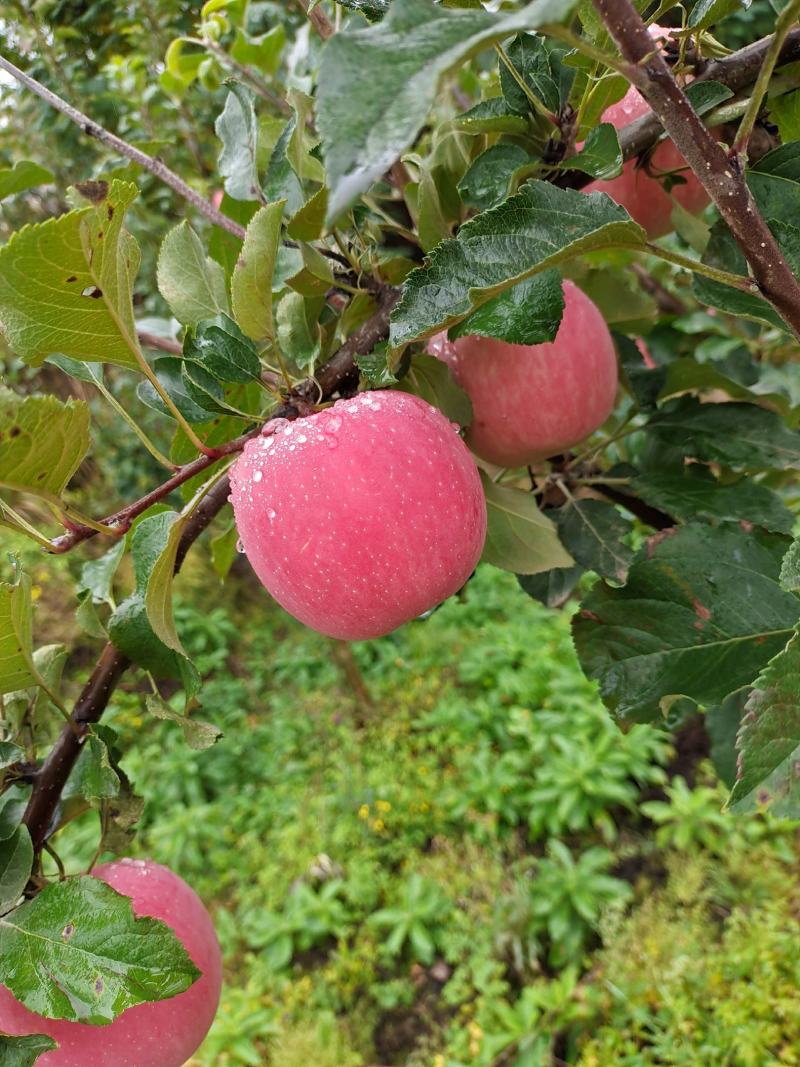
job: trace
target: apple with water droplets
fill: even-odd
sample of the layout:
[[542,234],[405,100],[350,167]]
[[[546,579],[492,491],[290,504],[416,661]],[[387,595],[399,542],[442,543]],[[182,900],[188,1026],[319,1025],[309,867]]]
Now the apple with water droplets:
[[520,345],[475,335],[461,337],[451,343],[444,332],[432,338],[427,350],[449,364],[455,380],[463,387],[472,402],[474,418],[465,439],[476,455],[503,468],[525,466],[567,451],[601,426],[613,410],[618,386],[617,359],[611,335],[597,306],[570,280],[563,282],[564,314],[554,341],[535,345]]
[[248,442],[231,473],[231,498],[242,547],[262,584],[289,613],[313,629],[336,638],[354,640],[381,636],[433,608],[465,585],[481,554],[486,533],[486,508],[478,471],[454,424],[426,401],[400,390],[364,392],[300,420],[267,424],[266,433]]
[[37,1061],[37,1067],[182,1067],[201,1045],[215,1016],[219,1002],[222,978],[221,952],[209,913],[191,887],[168,868],[151,861],[125,859],[100,866],[91,873],[130,899],[135,915],[160,919],[172,929],[202,974],[189,989],[168,1000],[141,1004],[128,1009],[105,1027],[39,1017],[20,1004],[4,986],[0,986],[0,1032],[11,1035],[46,1034],[59,1044],[58,1049],[43,1054]]
[[[625,162],[621,175],[614,179],[595,181],[585,188],[587,192],[604,192],[626,209],[633,219],[645,229],[649,238],[654,239],[672,231],[673,197],[689,214],[698,214],[709,202],[709,196],[672,141],[664,139],[655,149],[644,166],[636,158]],[[642,95],[632,85],[622,100],[609,107],[602,115],[602,121],[610,123],[618,130],[630,124],[650,111],[650,107]],[[659,176],[674,172],[684,180],[673,185],[670,194],[666,191]],[[655,40],[667,38],[669,31],[654,24],[648,28]]]

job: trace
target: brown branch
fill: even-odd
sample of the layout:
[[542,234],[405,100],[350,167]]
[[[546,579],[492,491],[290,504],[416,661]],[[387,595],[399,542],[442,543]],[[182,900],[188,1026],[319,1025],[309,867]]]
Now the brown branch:
[[306,15],[322,40],[326,40],[334,34],[334,28],[325,12],[318,6],[311,9],[311,4],[314,0],[296,0],[298,5]]
[[672,516],[648,504],[639,498],[602,483],[593,483],[591,489],[609,500],[623,507],[646,524],[659,531],[672,528],[677,525],[677,520]]
[[243,227],[222,213],[171,170],[160,159],[151,157],[103,127],[0,55],[0,69],[5,71],[21,84],[77,125],[87,134],[126,158],[134,162],[162,181],[192,205],[211,222],[240,239],[244,238],[245,231]]
[[173,354],[178,355],[182,354],[182,346],[178,341],[168,338],[160,337],[140,330],[138,337],[140,344],[147,348],[163,351]]
[[651,296],[662,313],[681,316],[687,312],[687,306],[675,295],[671,292],[657,279],[650,274],[641,264],[634,261],[630,265],[631,269],[636,276],[642,289]]
[[[775,36],[770,35],[741,49],[722,59],[706,63],[695,81],[714,81],[725,85],[736,93],[755,82]],[[664,129],[658,116],[652,111],[619,130],[619,139],[624,161],[638,157],[652,147],[663,134]],[[800,27],[788,33],[778,59],[778,64],[783,65],[800,60]],[[576,170],[556,174],[550,180],[559,187],[579,189],[587,186],[595,179]]]
[[[100,720],[119,681],[131,662],[110,642],[103,649],[91,677],[75,704],[69,722],[63,729],[54,747],[35,776],[33,790],[23,820],[30,832],[37,856],[53,829],[60,796],[93,725]],[[313,396],[328,400],[353,377],[356,370],[355,355],[368,352],[388,334],[390,312],[399,298],[397,290],[387,289],[379,295],[378,308],[318,372],[316,378],[299,384],[287,397],[285,402],[271,418],[296,418],[309,413],[308,397]],[[177,550],[175,572],[179,570],[189,549],[227,502],[230,489],[228,477],[224,476],[206,495],[188,521]],[[241,448],[247,436],[237,439]]]
[[746,257],[762,295],[775,307],[796,335],[800,338],[800,287],[769,228],[761,215],[751,194],[743,174],[718,143],[697,114],[658,50],[654,50],[653,41],[642,19],[629,0],[593,0],[594,5],[628,64],[631,81],[642,94],[714,203]]
[[[278,418],[291,419],[311,413],[309,409],[321,400],[330,396],[354,374],[357,383],[357,370],[353,356],[371,351],[386,334],[391,311],[399,299],[399,289],[384,287],[378,291],[378,306],[374,314],[357,330],[347,340],[325,365],[318,370],[316,376],[300,383],[294,387],[284,403],[271,414],[268,422]],[[142,497],[101,520],[103,526],[113,526],[119,537],[124,535],[136,518],[192,478],[202,473],[221,458],[241,451],[248,440],[258,435],[262,428],[261,424],[240,436],[216,448],[211,455],[204,454],[179,468],[170,478]],[[89,526],[77,524],[66,533],[51,541],[49,551],[54,554],[64,554],[83,542],[98,535],[99,531]]]

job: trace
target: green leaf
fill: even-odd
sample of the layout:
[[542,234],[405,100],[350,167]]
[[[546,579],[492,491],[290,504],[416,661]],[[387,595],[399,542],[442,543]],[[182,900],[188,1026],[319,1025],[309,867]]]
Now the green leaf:
[[25,812],[31,791],[31,787],[14,784],[8,788],[0,796],[0,841],[6,841],[14,836],[20,825]]
[[14,1037],[0,1034],[0,1062],[5,1067],[33,1067],[41,1055],[49,1051],[55,1050],[59,1047],[53,1040],[45,1035],[32,1035],[20,1037]]
[[191,718],[188,714],[175,711],[168,702],[160,697],[148,696],[146,702],[148,710],[158,719],[171,721],[177,723],[181,726],[186,741],[190,748],[197,751],[202,751],[216,744],[223,735],[221,730],[209,723]]
[[287,223],[287,235],[295,240],[306,241],[316,241],[325,233],[325,224],[327,212],[328,194],[326,187],[321,187]]
[[337,3],[351,11],[356,11],[362,14],[370,21],[380,21],[389,9],[393,0],[336,0]]
[[0,915],[5,914],[17,905],[31,874],[34,856],[30,834],[26,826],[19,826],[11,837],[0,842]]
[[224,270],[221,266],[205,254],[201,241],[187,222],[183,221],[169,232],[162,243],[158,258],[157,281],[159,290],[177,319],[182,323],[192,326],[202,319],[212,318],[219,313],[228,311],[228,302]]
[[616,177],[622,172],[623,162],[622,152],[616,130],[610,123],[602,123],[590,131],[581,149],[577,154],[562,161],[559,165],[562,169],[575,169],[599,179],[608,179]]
[[355,358],[357,366],[371,388],[380,388],[398,383],[398,380],[392,371],[387,360],[388,350],[384,345],[381,349],[377,349],[367,354],[357,354]]
[[215,133],[223,145],[218,162],[219,172],[224,180],[224,188],[227,195],[237,201],[259,201],[262,196],[257,171],[258,125],[253,104],[252,94],[243,85],[233,82],[230,87],[223,110],[215,122]]
[[647,434],[659,443],[669,447],[682,449],[685,455],[707,462],[716,462],[730,467],[751,470],[775,469],[784,470],[800,467],[800,433],[789,429],[776,413],[745,403],[703,403],[692,397],[685,397],[651,417],[645,428]]
[[758,678],[747,702],[737,740],[738,758],[737,780],[732,790],[728,803],[736,812],[768,807],[773,815],[791,818],[800,818],[800,662],[800,635],[796,633],[784,650],[774,657]]
[[81,572],[79,590],[89,590],[94,601],[98,603],[106,603],[113,607],[114,603],[112,593],[113,580],[126,547],[125,538],[120,538],[116,544],[103,555],[94,560],[90,560],[83,565]]
[[254,344],[231,318],[224,314],[198,323],[194,331],[188,333],[184,341],[183,356],[185,361],[198,364],[210,374],[223,382],[245,384],[261,381],[261,364]]
[[54,501],[58,500],[88,451],[90,443],[89,430],[89,407],[85,402],[71,399],[63,403],[53,396],[20,396],[0,385],[0,485],[13,490],[30,493]]
[[120,779],[112,764],[108,747],[97,734],[93,733],[89,735],[69,780],[69,789],[64,791],[64,798],[79,795],[90,801],[94,801],[114,798],[120,794]]
[[428,354],[417,354],[413,359],[407,374],[399,381],[398,388],[418,396],[439,409],[449,418],[457,423],[463,428],[472,422],[473,415],[471,403],[466,393],[454,380],[449,368],[442,360]]
[[574,640],[583,669],[590,678],[599,681],[601,698],[618,717],[649,720],[667,712],[676,698],[683,696],[702,704],[718,703],[733,691],[751,683],[770,658],[785,647],[800,614],[800,600],[781,589],[777,577],[788,540],[780,536],[729,524],[715,528],[692,523],[668,534],[653,537],[632,562],[626,587],[616,589],[599,582],[587,596],[573,625]]
[[792,544],[788,550],[782,562],[780,577],[781,586],[786,590],[792,592],[800,592],[800,539],[796,539]]
[[238,540],[238,530],[233,522],[227,530],[211,539],[210,548],[213,568],[221,581],[226,578],[236,557]]
[[[209,421],[214,415],[205,408],[200,406],[189,394],[182,374],[183,362],[181,358],[170,356],[157,358],[152,364],[152,369],[160,383],[184,418],[191,424],[201,424]],[[141,381],[137,387],[137,397],[143,404],[171,418],[175,418],[149,381]]]
[[450,10],[427,0],[395,0],[384,21],[375,27],[343,30],[328,41],[323,53],[317,88],[317,114],[330,190],[328,220],[333,221],[391,165],[413,141],[433,104],[440,78],[471,55],[519,30],[541,28],[564,21],[574,7],[572,0],[534,0],[520,12],[496,16],[482,10]]
[[757,393],[724,374],[712,363],[700,363],[689,357],[682,357],[670,361],[666,369],[666,375],[664,383],[659,394],[659,399],[663,400],[689,392],[704,394],[726,392],[733,400],[743,400],[770,408],[785,416],[789,414],[791,405],[787,397],[780,394]]
[[698,115],[702,115],[734,95],[730,88],[719,82],[703,80],[695,82],[688,85],[685,90],[687,96]]
[[518,114],[512,113],[503,96],[486,99],[452,120],[452,126],[457,130],[470,134],[501,133],[524,134],[528,126],[527,120]]
[[88,361],[109,362],[132,369],[140,369],[139,351],[132,305],[132,289],[140,258],[136,242],[122,227],[125,211],[137,196],[135,185],[114,179],[109,187],[105,182],[90,183],[92,205],[17,231],[0,250],[0,321],[12,350],[32,365],[39,365],[48,354],[59,353]]
[[[554,115],[558,113],[562,102],[567,99],[575,74],[575,70],[564,66],[563,60],[567,47],[545,37],[529,34],[519,34],[508,48],[506,53],[517,75],[546,109]],[[505,99],[512,110],[520,114],[527,114],[532,110],[529,98],[501,58],[498,66],[501,86]]]
[[505,291],[481,306],[449,331],[449,338],[478,335],[502,339],[512,344],[529,345],[552,341],[558,331],[563,314],[564,304],[562,280],[557,270],[551,270],[528,279]]
[[[693,279],[693,286],[696,297],[703,303],[734,315],[773,325],[783,330],[787,328],[781,317],[769,303],[760,297],[730,287],[695,272]],[[712,227],[710,239],[702,263],[745,277],[748,273],[747,261],[724,221],[720,220]]]
[[405,281],[402,298],[392,314],[391,339],[395,347],[433,334],[442,328],[454,325],[473,310],[514,285],[578,255],[608,247],[640,247],[645,240],[644,231],[632,221],[626,211],[604,194],[560,189],[547,182],[535,181],[525,184],[516,195],[465,223],[456,238],[444,242],[431,253],[428,266],[413,271]]
[[231,57],[239,63],[252,66],[269,75],[274,75],[280,67],[281,55],[286,42],[286,33],[282,24],[278,23],[267,32],[258,37],[249,38],[241,29],[237,29],[236,38],[230,50]]
[[278,305],[276,315],[277,338],[280,349],[302,370],[311,372],[319,354],[321,345],[318,319],[325,297],[306,298],[294,291],[285,293]]
[[186,990],[200,975],[177,937],[163,922],[150,918],[134,918],[130,900],[100,880],[88,876],[50,884],[37,896],[0,921],[0,979],[24,1006],[42,1016],[99,1025],[107,1024],[124,1010],[137,1004],[166,999]]
[[521,588],[530,596],[551,608],[559,608],[563,606],[576,588],[582,576],[585,572],[583,567],[576,565],[572,567],[559,567],[534,575],[518,575],[518,581]]
[[464,203],[482,210],[493,207],[505,200],[508,194],[513,176],[518,169],[529,164],[531,160],[527,151],[518,144],[510,143],[502,143],[491,146],[474,160],[458,185],[458,190]]
[[698,0],[692,10],[688,20],[688,28],[695,30],[705,29],[721,21],[727,16],[743,8],[749,8],[751,0]]
[[185,523],[185,517],[175,512],[162,512],[139,522],[130,541],[136,576],[137,591],[144,594],[148,618],[154,633],[164,645],[185,657],[185,653],[175,630],[172,607],[172,586],[177,549]]
[[723,520],[743,520],[779,533],[791,534],[794,524],[794,515],[784,504],[778,494],[746,477],[734,483],[723,483],[717,480],[710,471],[696,464],[689,464],[678,470],[658,470],[646,471],[633,479],[631,487],[639,498],[671,515],[684,520],[701,517]]
[[571,567],[575,562],[559,540],[558,531],[553,522],[540,511],[532,494],[522,490],[497,485],[481,470],[481,479],[486,497],[488,520],[487,536],[482,560],[500,568],[524,575],[530,575],[548,571],[556,567]]
[[768,102],[770,119],[777,127],[782,142],[786,143],[800,140],[800,89],[796,91],[779,96]]
[[281,235],[281,224],[285,201],[279,201],[259,209],[248,225],[243,246],[232,277],[231,293],[233,312],[237,322],[244,332],[255,341],[275,341],[275,325],[273,319],[273,278]]
[[272,151],[265,179],[265,192],[270,201],[284,201],[288,213],[293,216],[302,209],[305,203],[305,197],[301,180],[293,169],[289,154],[289,150],[296,128],[296,119],[293,115],[286,124]]
[[7,768],[18,762],[24,760],[25,754],[23,750],[13,743],[4,741],[0,741],[0,770]]
[[631,532],[631,527],[613,505],[590,499],[574,499],[553,513],[563,545],[581,567],[613,580],[621,582],[625,580],[633,553],[622,539]]
[[728,788],[732,788],[736,779],[737,766],[736,739],[740,726],[745,704],[750,694],[750,689],[744,688],[733,693],[720,704],[707,708],[704,719],[705,727],[711,742],[710,755],[715,771]]
[[19,160],[10,168],[0,169],[0,201],[39,185],[54,182],[54,176],[50,171],[33,162],[25,160]]
[[29,576],[22,574],[14,584],[0,583],[0,695],[13,692],[37,683],[37,675],[32,658],[33,653],[32,614]]

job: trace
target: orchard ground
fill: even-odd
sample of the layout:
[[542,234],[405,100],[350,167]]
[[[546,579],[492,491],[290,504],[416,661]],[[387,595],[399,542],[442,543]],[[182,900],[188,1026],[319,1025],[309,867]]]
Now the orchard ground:
[[[800,979],[797,826],[720,814],[725,792],[707,761],[709,738],[693,719],[673,739],[652,725],[621,734],[578,669],[565,617],[518,597],[513,577],[482,566],[463,603],[453,598],[425,622],[413,623],[383,640],[346,646],[314,634],[268,603],[243,559],[223,591],[198,559],[181,581],[178,620],[187,647],[207,678],[202,715],[226,731],[222,742],[202,754],[189,750],[175,725],[143,718],[137,684],[124,685],[109,723],[123,732],[131,777],[147,800],[135,853],[156,856],[191,883],[209,905],[224,948],[225,984],[220,1015],[191,1067],[270,1064],[279,1067],[365,1067],[376,1064],[428,1067],[565,1062],[583,1067],[695,1063],[702,1047],[704,1065],[794,1063],[800,1053],[796,992]],[[59,835],[59,851],[72,870],[87,862],[96,844],[94,819],[86,816]],[[38,626],[62,627],[60,587],[24,548],[38,582]]]

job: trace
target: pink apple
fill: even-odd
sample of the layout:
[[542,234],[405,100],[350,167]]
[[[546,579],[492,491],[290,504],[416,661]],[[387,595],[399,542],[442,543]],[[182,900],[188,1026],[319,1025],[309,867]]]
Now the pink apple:
[[555,341],[536,345],[518,345],[478,336],[465,336],[451,343],[443,333],[431,339],[428,350],[448,363],[457,382],[465,389],[472,402],[474,418],[465,440],[477,455],[502,467],[525,466],[568,450],[598,428],[608,418],[614,406],[618,383],[616,354],[608,328],[597,307],[573,282],[566,280],[563,285],[565,308]]
[[[672,197],[691,214],[699,213],[710,201],[707,193],[674,144],[669,140],[661,142],[649,158],[647,169],[634,159],[624,164],[623,173],[615,179],[594,182],[587,187],[587,192],[599,191],[604,192],[626,209],[633,219],[643,227],[652,240],[673,230],[671,215],[673,207]],[[606,110],[601,121],[611,123],[618,131],[650,111],[649,106],[636,89],[631,86],[623,99]],[[648,174],[648,169],[656,175],[677,170],[686,183],[673,185],[671,195],[666,192],[660,180]],[[669,31],[654,24],[649,29],[655,40],[668,37]]]
[[313,629],[335,637],[352,640],[379,637],[431,609],[463,586],[482,552],[486,529],[485,503],[477,470],[455,427],[438,410],[417,397],[398,391],[368,391],[296,422],[266,428],[269,434],[248,442],[231,475],[232,499],[240,541],[260,581],[288,612]]
[[43,1018],[25,1009],[5,987],[0,986],[0,1032],[16,1036],[41,1033],[51,1036],[60,1047],[43,1055],[37,1060],[37,1067],[182,1067],[199,1047],[210,1027],[218,1006],[221,988],[221,952],[210,917],[198,896],[183,880],[167,868],[153,862],[127,859],[97,867],[92,873],[120,893],[131,898],[135,915],[159,918],[172,928],[203,975],[186,991],[171,999],[131,1007],[107,1026],[100,1027]]

